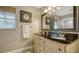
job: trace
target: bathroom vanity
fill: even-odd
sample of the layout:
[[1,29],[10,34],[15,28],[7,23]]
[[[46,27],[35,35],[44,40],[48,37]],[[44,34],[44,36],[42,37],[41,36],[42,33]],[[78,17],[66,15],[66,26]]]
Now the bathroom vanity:
[[36,35],[38,36],[35,35],[33,39],[33,48],[35,53],[73,53],[78,52],[78,39],[75,40],[71,42],[58,41],[52,38],[50,38],[42,36]]
[[[51,11],[50,10],[51,14],[50,16],[49,13],[44,13],[46,14],[41,15],[41,30],[42,34],[40,35],[34,35],[33,42],[33,46],[34,52],[39,53],[74,53],[78,52],[79,47],[78,49],[79,44],[78,41],[79,43],[78,34],[79,36],[78,30],[78,26],[77,11],[77,7],[73,6],[64,6],[66,7],[61,7],[61,10],[56,10],[56,12],[54,13]],[[47,22],[47,20],[51,21],[47,24],[46,20]],[[49,19],[46,18],[49,17]],[[48,33],[49,32],[51,33]]]

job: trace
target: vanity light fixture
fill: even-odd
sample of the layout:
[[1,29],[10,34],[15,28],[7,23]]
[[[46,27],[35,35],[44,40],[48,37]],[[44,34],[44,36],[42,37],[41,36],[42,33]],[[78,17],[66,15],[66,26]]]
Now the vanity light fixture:
[[46,13],[50,11],[56,12],[54,11],[59,10],[62,8],[59,6],[49,6],[48,8],[43,11]]
[[53,8],[50,6],[49,5],[48,10],[51,10]]

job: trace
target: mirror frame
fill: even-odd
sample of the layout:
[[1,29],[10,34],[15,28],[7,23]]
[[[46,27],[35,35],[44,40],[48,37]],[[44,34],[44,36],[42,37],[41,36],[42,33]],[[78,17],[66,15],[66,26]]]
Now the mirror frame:
[[76,19],[75,15],[76,17],[75,13],[76,9],[75,11],[75,6],[71,6],[73,7],[73,28],[66,28],[54,29],[57,30],[74,30],[76,26],[75,25],[75,17]]
[[73,8],[73,28],[72,29],[70,28],[66,28],[68,29],[64,28],[60,29],[54,29],[54,26],[53,27],[54,30],[76,30],[76,20],[77,22],[76,16],[77,18],[76,14],[76,10],[77,10],[76,6],[72,6]]
[[[50,24],[51,22],[50,21],[51,21],[50,17],[50,16],[46,16],[46,15],[49,13],[45,13],[41,15],[41,30],[48,30],[49,32],[50,28]],[[48,17],[50,19],[49,23],[50,22],[49,24],[46,24],[44,24],[49,26],[49,29],[44,29],[43,26],[43,20],[44,16],[45,16],[47,17],[45,18],[45,23],[46,23],[47,19],[46,19]]]
[[[73,22],[74,20],[73,24],[74,22],[73,27],[75,28],[71,29],[70,28],[68,29],[54,29],[53,27],[53,30],[51,30],[52,29],[51,27],[51,23],[52,17],[51,19],[52,15],[50,17],[50,27],[50,31],[58,31],[58,30],[62,31],[60,30],[67,31],[77,31],[77,23],[76,25],[77,21],[77,7],[76,6],[72,6],[73,8]],[[45,13],[41,15],[41,30],[49,30],[47,29],[43,29],[42,24],[43,26],[43,16],[44,16],[49,13]]]

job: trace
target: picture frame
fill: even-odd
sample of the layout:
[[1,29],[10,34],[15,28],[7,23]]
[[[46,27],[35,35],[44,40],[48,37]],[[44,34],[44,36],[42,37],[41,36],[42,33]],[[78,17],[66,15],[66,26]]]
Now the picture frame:
[[20,10],[20,21],[23,22],[27,22],[31,23],[32,21],[32,14],[33,13],[22,10]]

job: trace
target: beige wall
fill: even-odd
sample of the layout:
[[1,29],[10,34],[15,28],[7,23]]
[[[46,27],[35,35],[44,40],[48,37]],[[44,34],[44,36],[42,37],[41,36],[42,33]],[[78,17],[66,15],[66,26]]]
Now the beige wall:
[[17,21],[16,25],[16,29],[14,30],[0,30],[0,52],[5,52],[17,49],[24,47],[26,47],[27,43],[26,44],[27,40],[28,39],[24,40],[22,38],[22,33],[21,35],[22,30],[21,32],[21,27],[23,23],[20,22],[20,10],[22,10],[27,11],[32,13],[32,21],[31,25],[32,29],[31,27],[32,31],[32,33],[36,33],[40,32],[40,18],[41,20],[40,14],[40,10],[36,8],[32,7],[28,7],[24,6],[25,7],[21,6],[17,6],[16,9],[16,21]]

